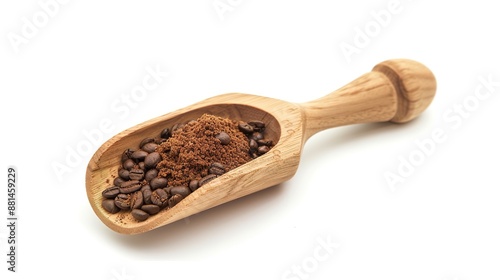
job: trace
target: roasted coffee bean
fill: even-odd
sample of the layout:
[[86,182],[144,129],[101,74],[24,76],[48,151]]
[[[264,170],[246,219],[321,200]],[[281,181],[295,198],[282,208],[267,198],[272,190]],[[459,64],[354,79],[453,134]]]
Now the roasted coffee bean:
[[198,180],[192,180],[191,182],[190,180],[189,187],[192,192],[194,192],[197,188],[198,190],[199,184]]
[[120,186],[120,191],[122,194],[126,194],[134,192],[140,189],[141,189],[141,185],[139,181],[135,180],[130,180],[132,181],[127,181],[123,182]]
[[231,139],[229,135],[225,132],[221,132],[215,136],[220,142],[223,145],[228,145],[230,143]]
[[131,158],[137,161],[143,161],[144,159],[148,154],[148,153],[142,150],[138,150],[134,152],[131,156]]
[[102,196],[106,198],[111,199],[115,198],[120,192],[120,190],[118,186],[113,186],[106,189],[102,192]]
[[186,186],[175,186],[170,189],[170,193],[173,197],[174,196],[178,194],[182,196],[183,197],[187,197],[191,192],[191,190]]
[[257,142],[259,146],[266,145],[264,146],[269,146],[269,147],[273,145],[273,141],[272,140],[264,139],[260,139],[262,140],[258,140]]
[[170,208],[173,207],[180,202],[183,198],[183,196],[179,194],[176,194],[172,196],[168,201],[168,205]]
[[168,203],[168,194],[162,189],[157,189],[153,191],[151,195],[151,202],[161,208],[165,207]]
[[139,147],[142,149],[145,144],[151,143],[155,141],[154,138],[145,138],[140,142]]
[[113,184],[116,186],[120,186],[121,184],[122,183],[126,181],[122,179],[123,178],[118,177],[113,180]]
[[147,186],[146,184],[147,188],[144,188],[144,186],[141,190],[143,194],[143,200],[145,204],[150,204],[151,202],[151,197],[152,191],[148,184]]
[[163,188],[167,186],[167,179],[163,177],[155,177],[157,178],[153,178],[150,182],[151,189],[154,190],[161,188]]
[[258,148],[258,143],[257,141],[253,139],[249,139],[249,145],[250,151],[256,151]]
[[217,162],[213,162],[211,165],[211,167],[216,167],[221,169],[225,169],[225,166],[221,163]]
[[210,174],[206,176],[199,180],[199,187],[200,187],[205,184],[209,182],[217,177],[218,176],[214,174]]
[[163,189],[167,194],[169,197],[171,196],[171,192],[169,191],[174,187],[172,186],[168,186],[164,188]]
[[263,131],[261,130],[265,128],[265,123],[261,121],[257,120],[251,120],[253,121],[249,121],[248,124],[254,128],[254,131]]
[[143,169],[145,169],[145,165],[143,161],[139,162],[138,165],[139,169],[145,170]]
[[129,170],[130,170],[135,166],[135,162],[131,159],[126,159],[128,160],[124,161],[122,165],[124,169]]
[[129,170],[123,168],[118,171],[118,175],[124,180],[128,180],[130,179],[129,174],[130,174]]
[[160,211],[160,207],[156,205],[152,204],[142,205],[141,210],[142,210],[146,212],[151,215],[155,215],[156,214]]
[[102,201],[102,207],[108,212],[113,214],[119,212],[120,210],[121,209],[117,207],[114,199],[106,199]]
[[122,163],[126,161],[126,160],[131,158],[131,156],[134,151],[135,150],[129,149],[125,150],[122,154],[121,161]]
[[155,168],[157,164],[161,161],[161,157],[159,153],[157,152],[153,152],[149,154],[148,154],[144,160],[145,167],[146,169]]
[[264,137],[262,133],[260,132],[253,132],[251,136],[251,139],[254,139],[255,141],[262,140]]
[[119,194],[115,199],[114,201],[116,206],[121,209],[123,210],[127,210],[130,209],[130,194]]
[[225,167],[221,163],[215,162],[213,163],[212,163],[208,170],[209,174],[221,175],[225,173]]
[[159,145],[164,142],[168,140],[165,138],[157,138],[155,141],[156,144]]
[[249,121],[248,124],[253,127],[254,132],[264,132],[265,128],[265,124],[263,122],[256,120],[252,121]]
[[141,149],[148,153],[150,153],[155,152],[155,151],[158,146],[158,144],[154,143],[148,143],[144,145]]
[[178,130],[182,129],[185,125],[186,124],[178,123],[174,125],[171,130],[171,133],[175,133]]
[[158,170],[156,169],[151,169],[147,171],[145,175],[145,179],[146,181],[150,181],[154,178],[157,177],[158,173]]
[[150,215],[146,212],[140,209],[133,209],[131,212],[132,216],[137,220],[140,221],[144,221],[148,219]]
[[259,155],[258,156],[257,152],[251,152],[250,155],[252,159],[254,159],[258,157]]
[[166,128],[162,130],[160,134],[160,137],[163,138],[168,139],[171,135],[171,130],[168,128]]
[[143,180],[144,176],[144,170],[143,170],[139,168],[134,168],[129,172],[129,176],[131,180],[136,180],[138,181]]
[[238,129],[242,132],[246,134],[249,134],[253,132],[254,131],[252,125],[251,127],[248,123],[241,121],[239,122],[238,123]]
[[136,191],[131,195],[130,202],[130,207],[131,209],[135,209],[140,208],[143,204],[144,200],[143,199],[143,195],[142,191]]
[[260,146],[257,151],[258,155],[261,155],[266,153],[271,149],[267,146]]

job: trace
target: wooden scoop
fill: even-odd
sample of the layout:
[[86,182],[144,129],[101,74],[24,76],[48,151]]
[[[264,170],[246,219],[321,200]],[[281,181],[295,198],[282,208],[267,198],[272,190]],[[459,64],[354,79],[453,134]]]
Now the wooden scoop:
[[[92,157],[88,165],[86,175],[86,188],[89,201],[97,216],[109,227],[115,231],[126,234],[136,234],[146,232],[224,203],[278,184],[290,179],[297,170],[303,145],[313,134],[326,129],[351,124],[391,121],[397,123],[407,122],[418,116],[432,101],[436,88],[435,78],[431,71],[423,65],[415,61],[404,59],[397,59],[383,62],[375,66],[372,71],[361,76],[347,85],[328,95],[316,100],[301,104],[292,103],[265,97],[235,93],[220,95],[200,102],[185,108],[150,120],[119,133],[101,146]],[[171,209],[164,210],[143,222],[137,222],[129,212],[109,213],[102,208],[102,191],[111,185],[118,171],[122,152],[127,148],[137,146],[140,141],[147,137],[156,137],[162,129],[200,117],[204,113],[211,114],[236,120],[260,120],[266,123],[266,138],[272,139],[275,145],[269,152],[209,182],[192,193]]]

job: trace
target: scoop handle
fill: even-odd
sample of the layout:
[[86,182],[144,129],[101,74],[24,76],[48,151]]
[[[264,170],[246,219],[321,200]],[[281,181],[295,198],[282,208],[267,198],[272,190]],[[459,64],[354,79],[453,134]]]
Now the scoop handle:
[[415,118],[429,106],[436,92],[436,81],[432,72],[425,66],[419,62],[407,59],[395,59],[382,62],[376,65],[371,72],[365,74],[341,88],[321,98],[302,104],[305,116],[305,130],[307,138],[322,130],[339,126],[351,124],[391,121],[397,123],[405,123]]

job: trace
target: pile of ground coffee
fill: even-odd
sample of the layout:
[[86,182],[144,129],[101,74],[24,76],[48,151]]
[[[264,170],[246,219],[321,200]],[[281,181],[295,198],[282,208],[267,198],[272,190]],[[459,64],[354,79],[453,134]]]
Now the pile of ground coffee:
[[[249,152],[249,141],[246,135],[238,130],[238,123],[235,121],[211,115],[205,114],[198,119],[188,123],[180,129],[173,132],[171,137],[157,148],[157,152],[161,153],[163,160],[156,166],[159,171],[159,176],[167,178],[168,186],[177,186],[186,185],[193,180],[199,180],[203,177],[207,176],[210,165],[216,162],[221,163],[225,168],[225,172],[235,168],[251,160]],[[218,136],[222,133],[230,138],[227,143],[220,140]]]
[[269,151],[273,145],[272,141],[264,138],[265,124],[259,120],[246,122],[232,120],[204,113],[199,119],[184,123],[175,124],[172,128],[165,128],[160,133],[160,137],[143,139],[139,144],[139,149],[130,148],[124,151],[121,158],[121,165],[112,186],[102,192],[103,199],[102,206],[105,210],[111,213],[116,213],[122,210],[130,210],[133,217],[138,221],[143,221],[165,209],[173,207],[183,199],[203,185],[223,174]]

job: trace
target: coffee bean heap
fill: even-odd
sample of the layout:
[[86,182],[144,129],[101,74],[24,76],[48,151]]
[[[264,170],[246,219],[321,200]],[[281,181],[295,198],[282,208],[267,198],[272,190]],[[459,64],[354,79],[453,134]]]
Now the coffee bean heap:
[[273,145],[273,141],[265,138],[265,124],[261,121],[238,122],[225,118],[204,114],[199,118],[186,123],[179,123],[170,128],[163,129],[158,138],[146,138],[141,141],[138,149],[126,148],[121,157],[121,166],[112,186],[102,192],[103,199],[102,206],[105,210],[111,213],[117,213],[122,210],[126,211],[130,210],[133,217],[138,221],[143,221],[165,209],[171,208],[197,189],[203,185],[231,170],[269,151]]

